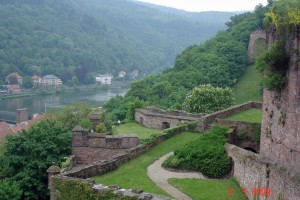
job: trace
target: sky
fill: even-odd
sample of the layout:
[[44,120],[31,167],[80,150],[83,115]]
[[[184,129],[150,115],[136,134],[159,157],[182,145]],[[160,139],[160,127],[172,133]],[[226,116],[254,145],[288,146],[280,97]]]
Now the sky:
[[254,10],[255,6],[259,4],[260,3],[264,5],[268,4],[267,3],[267,0],[137,0],[139,1],[146,2],[159,5],[176,8],[178,9],[190,11],[194,12],[209,11],[249,11]]

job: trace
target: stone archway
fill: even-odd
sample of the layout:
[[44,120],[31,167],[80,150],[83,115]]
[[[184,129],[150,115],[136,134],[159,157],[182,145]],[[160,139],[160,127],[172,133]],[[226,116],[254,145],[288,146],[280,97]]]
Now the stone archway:
[[258,31],[251,32],[250,37],[248,48],[248,57],[250,62],[254,62],[256,57],[262,53],[263,51],[267,49],[267,39],[266,32],[262,30],[256,30]]
[[257,38],[254,42],[254,49],[253,54],[255,59],[256,58],[265,51],[267,50],[267,40],[264,38]]
[[168,122],[162,122],[162,129],[165,129],[170,128],[170,123]]
[[142,124],[143,124],[144,120],[143,117],[140,117],[139,119],[139,123]]

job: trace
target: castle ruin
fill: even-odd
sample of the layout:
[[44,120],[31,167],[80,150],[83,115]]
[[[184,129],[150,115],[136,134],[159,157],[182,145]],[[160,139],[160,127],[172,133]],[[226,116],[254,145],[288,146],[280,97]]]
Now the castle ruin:
[[[264,90],[263,112],[263,116],[261,132],[260,149],[260,154],[256,154],[245,150],[230,144],[226,144],[225,147],[228,153],[234,159],[234,175],[240,183],[241,187],[245,189],[248,197],[259,198],[271,200],[276,200],[280,199],[289,200],[298,200],[300,197],[300,67],[299,60],[300,56],[299,52],[300,46],[300,32],[299,27],[291,35],[288,41],[286,48],[291,57],[289,67],[286,76],[286,82],[284,87],[279,91],[272,91]],[[270,47],[277,39],[275,32],[268,32],[266,38]],[[269,189],[269,194],[262,197],[261,193],[261,189]]]

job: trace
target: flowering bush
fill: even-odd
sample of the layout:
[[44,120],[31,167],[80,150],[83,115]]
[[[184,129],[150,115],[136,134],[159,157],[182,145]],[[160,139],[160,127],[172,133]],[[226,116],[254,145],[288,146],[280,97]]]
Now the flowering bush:
[[197,87],[194,88],[191,92],[186,98],[183,104],[183,107],[186,111],[196,113],[210,113],[230,107],[233,103],[233,93],[231,89],[227,87],[226,88],[214,87],[212,85],[208,84],[206,85],[201,85]]

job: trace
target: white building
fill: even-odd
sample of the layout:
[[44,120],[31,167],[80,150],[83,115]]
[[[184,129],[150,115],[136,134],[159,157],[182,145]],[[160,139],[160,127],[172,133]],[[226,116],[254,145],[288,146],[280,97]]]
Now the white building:
[[120,78],[124,78],[126,74],[126,72],[124,71],[120,71],[118,74],[119,79]]
[[96,78],[96,83],[103,85],[110,85],[112,84],[112,80],[113,76],[109,74],[106,74],[102,75],[98,75]]
[[54,86],[56,87],[62,85],[62,80],[57,77],[53,75],[45,75],[47,76],[43,76],[41,79],[41,84],[44,86]]

